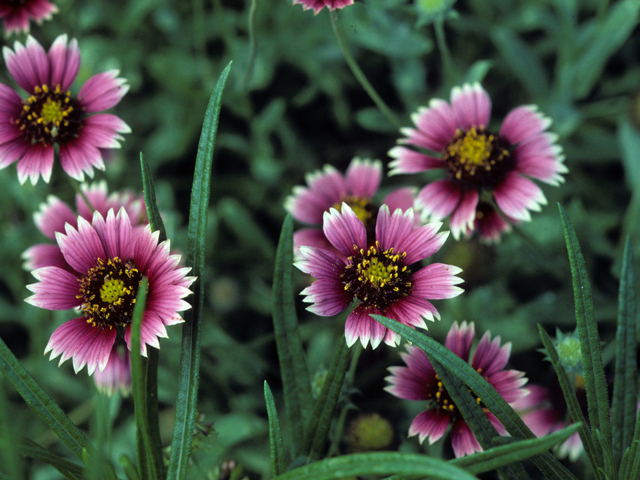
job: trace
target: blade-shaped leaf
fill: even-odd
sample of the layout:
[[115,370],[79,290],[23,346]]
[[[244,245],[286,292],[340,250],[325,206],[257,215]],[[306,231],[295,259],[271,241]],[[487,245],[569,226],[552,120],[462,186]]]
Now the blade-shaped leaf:
[[575,305],[576,319],[580,341],[588,408],[589,419],[592,437],[596,443],[595,431],[599,430],[603,437],[603,447],[611,449],[610,409],[599,335],[593,304],[591,289],[585,263],[577,237],[576,233],[568,216],[563,207],[559,205],[572,274]]
[[312,400],[310,381],[302,343],[300,336],[293,295],[293,220],[288,214],[283,224],[277,251],[273,282],[272,303],[273,322],[283,387],[287,425],[291,433],[292,441],[292,458],[296,457],[303,452],[304,426],[308,423],[311,412]]
[[439,459],[432,458],[424,455],[401,453],[375,452],[377,453],[353,454],[322,460],[290,471],[278,476],[273,480],[328,480],[354,476],[382,475],[399,474],[424,476],[432,479],[451,480],[472,480],[477,478],[461,468]]
[[50,452],[31,440],[24,438],[20,440],[20,453],[24,456],[32,458],[52,466],[66,478],[73,480],[81,480],[86,478],[86,473],[85,468],[58,456]]
[[[466,362],[432,338],[394,320],[378,315],[370,315],[376,320],[386,327],[397,333],[420,348],[439,362],[455,375],[460,378],[498,419],[512,436],[521,439],[529,439],[536,438],[520,417],[485,379]],[[551,454],[542,454],[531,459],[543,473],[550,478],[556,478],[576,480],[576,477]]]
[[147,389],[147,360],[143,358],[140,352],[142,319],[146,303],[148,280],[144,278],[137,293],[135,307],[133,313],[131,327],[131,364],[132,394],[134,402],[134,410],[136,425],[137,456],[138,468],[145,478],[153,480],[162,478],[162,451],[158,450],[152,439],[147,408],[147,399],[146,395]]
[[143,186],[143,191],[147,215],[152,232],[159,230],[160,231],[159,240],[161,242],[167,239],[165,228],[157,206],[155,188],[150,168],[144,156],[141,151],[140,156]]
[[192,308],[186,312],[183,332],[175,420],[167,479],[185,479],[189,461],[196,417],[200,356],[201,320],[204,303],[204,287],[202,279],[204,273],[205,251],[205,238],[211,183],[211,171],[215,141],[223,91],[231,66],[231,62],[221,74],[207,106],[199,143],[192,189],[188,230],[187,265],[192,268],[192,274],[198,278],[193,289]]
[[590,432],[587,425],[576,395],[574,386],[567,376],[566,372],[560,360],[556,349],[551,339],[542,327],[538,325],[539,331],[542,341],[544,347],[556,373],[559,382],[571,417],[574,422],[582,425],[578,431],[585,451],[590,461],[596,476],[599,478],[598,468],[603,466],[604,461],[600,451],[596,449]]
[[619,292],[618,327],[617,325],[614,388],[612,404],[612,432],[614,464],[618,465],[624,451],[630,446],[633,435],[637,404],[636,383],[637,368],[636,361],[636,333],[633,254],[630,238],[627,238],[624,250]]
[[125,472],[127,476],[128,480],[140,480],[139,475],[135,466],[126,454],[122,454],[119,459],[119,462]]
[[[442,382],[447,392],[450,396],[477,440],[485,451],[490,449],[495,446],[493,439],[499,435],[499,434],[489,420],[484,412],[478,401],[474,398],[461,380],[452,374],[436,360],[429,359],[436,373]],[[502,478],[528,479],[529,477],[524,469],[521,465],[510,465],[509,467],[501,468],[501,474]]]
[[351,349],[347,346],[345,341],[341,339],[335,353],[328,371],[325,377],[323,386],[320,394],[315,403],[313,412],[310,418],[308,426],[305,431],[305,436],[303,453],[312,458],[318,458],[321,454],[330,429],[332,418],[339,400],[351,356]]
[[74,425],[64,412],[55,402],[37,383],[8,348],[0,337],[0,370],[11,383],[32,410],[42,418],[45,422],[61,440],[81,460],[83,449],[93,452],[93,448],[86,436]]
[[17,480],[24,478],[22,471],[21,459],[17,452],[17,446],[14,440],[15,433],[12,430],[13,424],[10,420],[7,409],[7,400],[4,390],[4,386],[0,383],[0,441],[2,444],[0,451],[0,457],[2,461],[3,470],[8,471],[13,479],[14,478]]
[[264,383],[265,398],[268,416],[269,426],[270,449],[272,464],[272,472],[274,477],[286,471],[286,463],[284,447],[277,411],[272,393],[266,381]]

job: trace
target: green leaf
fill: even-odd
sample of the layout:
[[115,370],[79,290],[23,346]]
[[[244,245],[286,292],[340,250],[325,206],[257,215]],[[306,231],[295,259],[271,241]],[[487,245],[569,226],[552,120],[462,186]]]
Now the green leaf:
[[15,435],[13,431],[13,424],[8,415],[6,394],[5,396],[4,387],[0,382],[0,440],[2,443],[2,447],[0,450],[0,457],[2,460],[3,470],[7,470],[13,479],[18,480],[23,478],[21,460],[20,456],[16,453],[17,447],[14,439]]
[[311,413],[312,399],[310,382],[302,342],[300,337],[293,295],[293,242],[292,237],[293,221],[289,213],[284,221],[277,250],[272,293],[272,308],[274,331],[280,366],[284,397],[286,420],[292,439],[292,458],[296,457],[303,452],[304,428],[308,421]]
[[[433,339],[415,330],[392,319],[378,315],[370,315],[377,321],[416,345],[439,362],[466,384],[474,394],[478,396],[485,405],[498,419],[513,437],[521,439],[531,439],[536,437],[513,409],[487,381],[466,362]],[[570,479],[577,480],[553,455],[547,453],[533,457],[532,460],[543,473],[550,478]]]
[[167,237],[163,222],[158,209],[157,205],[155,189],[151,171],[142,152],[140,154],[140,159],[142,175],[144,200],[151,230],[153,232],[160,230],[159,240],[160,242],[165,241]]
[[140,286],[136,298],[136,303],[133,313],[131,327],[131,361],[132,395],[134,403],[134,411],[137,430],[136,434],[137,450],[136,455],[139,471],[144,473],[143,477],[153,480],[163,478],[162,452],[153,441],[152,437],[147,408],[147,360],[141,356],[141,331],[142,319],[145,307],[148,287],[148,282],[145,276]]
[[597,323],[595,316],[590,284],[585,263],[576,234],[568,215],[563,207],[559,205],[572,274],[575,305],[576,319],[581,347],[590,426],[594,443],[596,442],[595,431],[599,430],[602,434],[604,447],[611,449],[610,408]]
[[303,453],[312,458],[319,458],[321,454],[330,430],[331,423],[343,386],[351,355],[351,351],[344,340],[341,338],[328,371],[325,377],[321,392],[314,405],[314,409],[305,432],[304,448]]
[[219,78],[206,110],[198,150],[192,189],[188,230],[187,265],[192,268],[192,274],[198,278],[194,288],[192,307],[185,315],[182,342],[175,421],[167,479],[184,479],[187,472],[196,417],[200,356],[201,322],[204,305],[204,286],[202,280],[204,274],[205,252],[205,239],[211,183],[211,168],[223,90],[231,67],[230,62]]
[[44,391],[24,368],[2,340],[0,338],[0,370],[11,383],[32,410],[42,418],[45,422],[61,440],[78,458],[82,459],[82,450],[93,451],[93,448],[86,436],[77,428],[49,395]]
[[[494,437],[498,437],[499,434],[489,420],[480,405],[472,395],[461,380],[452,374],[442,365],[434,359],[429,359],[437,375],[443,383],[445,388],[477,440],[485,451],[490,449],[495,446]],[[501,475],[502,478],[528,479],[529,477],[524,469],[521,465],[512,465],[502,470]]]
[[603,466],[604,461],[600,452],[596,449],[581,408],[579,404],[576,396],[574,384],[570,381],[564,368],[560,360],[556,349],[551,339],[542,327],[538,325],[539,332],[545,349],[555,371],[561,387],[565,401],[572,419],[576,424],[580,423],[581,427],[578,431],[585,451],[595,473],[599,471],[598,468]]
[[31,440],[24,438],[20,438],[20,452],[23,456],[32,458],[52,466],[66,478],[73,480],[81,480],[86,478],[86,471],[83,467],[58,456],[50,452]]
[[126,454],[122,454],[119,459],[119,462],[125,472],[127,476],[128,480],[140,480],[139,475],[135,466]]
[[630,239],[627,238],[624,250],[619,292],[618,324],[616,338],[615,374],[612,407],[612,432],[614,465],[619,465],[623,453],[631,444],[636,414],[637,403],[636,382],[637,369],[636,360],[636,325],[635,312],[633,252]]
[[328,480],[353,476],[384,475],[397,474],[418,475],[438,480],[472,480],[477,478],[463,469],[448,462],[423,455],[392,452],[378,452],[374,453],[352,454],[318,461],[290,471],[278,476],[273,480]]
[[268,416],[269,426],[269,430],[270,448],[272,464],[272,472],[274,477],[286,471],[286,463],[284,447],[277,411],[272,393],[266,381],[265,380],[264,385],[265,398]]
[[575,98],[579,99],[587,95],[595,84],[602,76],[602,72],[610,57],[623,45],[638,23],[640,10],[640,3],[636,0],[623,0],[610,8],[610,11],[603,23],[594,25],[592,33],[584,43],[582,55],[574,62],[572,69],[574,76],[574,90]]
[[536,54],[514,33],[505,27],[499,26],[491,30],[491,38],[502,56],[510,67],[514,74],[526,88],[530,97],[537,100],[547,99],[549,92],[549,84],[543,68]]

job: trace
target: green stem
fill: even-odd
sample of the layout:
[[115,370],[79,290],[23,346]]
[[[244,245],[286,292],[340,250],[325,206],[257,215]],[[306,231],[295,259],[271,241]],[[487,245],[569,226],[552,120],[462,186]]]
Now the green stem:
[[438,17],[434,23],[434,27],[437,45],[441,55],[443,66],[443,70],[446,83],[449,86],[456,84],[455,71],[454,72],[453,62],[450,51],[446,42],[446,37],[444,31],[444,20],[442,17]]
[[81,196],[81,197],[92,213],[95,211],[95,210],[92,205],[85,193],[82,189],[78,181],[70,177],[68,177],[72,185],[74,190],[77,194]]
[[330,15],[332,27],[344,56],[347,63],[352,72],[360,84],[377,106],[380,111],[384,114],[392,125],[399,130],[402,126],[396,116],[377,93],[364,74],[348,50],[337,23],[337,15],[335,10],[330,12]]
[[252,0],[249,15],[248,29],[250,42],[250,50],[249,61],[243,82],[243,87],[245,88],[251,78],[255,62],[257,52],[256,29],[257,9],[259,0]]

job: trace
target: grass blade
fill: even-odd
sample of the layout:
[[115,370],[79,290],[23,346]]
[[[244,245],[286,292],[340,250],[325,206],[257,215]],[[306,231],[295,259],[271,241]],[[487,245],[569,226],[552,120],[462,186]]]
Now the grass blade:
[[86,473],[85,468],[58,456],[50,452],[31,440],[23,438],[20,441],[20,452],[23,456],[35,459],[41,462],[51,465],[67,479],[76,480],[81,480],[86,478]]
[[351,350],[341,338],[328,371],[325,377],[324,383],[320,394],[314,405],[314,409],[305,432],[305,437],[303,453],[307,454],[310,458],[319,458],[321,454],[330,429],[331,423],[343,386],[351,355]]
[[24,368],[18,360],[8,348],[2,339],[0,339],[0,370],[11,383],[32,410],[42,418],[45,422],[60,439],[78,458],[82,459],[83,448],[92,453],[93,448],[85,434],[78,429],[49,395],[44,391]]
[[15,435],[13,431],[13,424],[9,417],[7,407],[7,400],[4,389],[4,385],[0,384],[0,440],[3,445],[0,451],[0,457],[2,460],[3,470],[8,471],[11,477],[17,480],[24,478],[22,467],[21,457],[17,453],[17,447],[14,440]]
[[[416,345],[462,380],[471,390],[500,421],[512,436],[519,439],[532,439],[536,437],[519,416],[490,384],[467,363],[435,340],[415,330],[392,319],[378,315],[370,315],[377,321]],[[575,476],[551,454],[542,454],[531,459],[548,478],[568,479],[577,480]]]
[[140,156],[144,198],[147,214],[152,232],[159,230],[160,231],[159,240],[161,242],[167,239],[165,228],[157,206],[155,188],[150,168],[141,151]]
[[631,445],[636,414],[636,377],[637,373],[636,356],[636,327],[635,312],[633,252],[630,239],[627,238],[624,249],[622,270],[620,283],[619,294],[618,327],[617,325],[614,388],[612,404],[612,432],[614,464],[619,466],[623,452]]
[[231,62],[221,74],[207,106],[198,148],[192,191],[188,230],[187,265],[192,268],[192,275],[197,276],[192,303],[192,309],[187,311],[183,331],[175,420],[167,479],[185,479],[189,461],[196,417],[196,413],[200,358],[201,318],[204,305],[204,286],[202,280],[204,271],[205,251],[205,236],[211,184],[211,168],[223,90],[231,67]]
[[283,224],[277,251],[274,273],[272,297],[272,311],[274,328],[284,394],[286,421],[291,434],[292,442],[292,457],[294,458],[303,453],[304,426],[308,423],[311,413],[312,399],[310,382],[302,342],[300,337],[293,295],[293,220],[288,214]]
[[576,233],[568,216],[563,207],[559,205],[572,274],[576,317],[581,347],[590,426],[592,438],[596,442],[595,432],[600,431],[603,438],[603,447],[611,449],[610,409],[599,335],[594,309],[590,284],[585,263],[577,237]]
[[280,425],[274,399],[271,390],[265,380],[264,384],[265,398],[268,416],[269,426],[270,449],[272,464],[272,472],[274,477],[286,471],[286,463],[284,447]]
[[352,454],[318,461],[290,471],[278,476],[273,480],[328,480],[347,477],[358,476],[399,474],[412,475],[418,475],[438,480],[477,480],[475,476],[452,463],[422,455],[393,452],[378,452],[374,453]]

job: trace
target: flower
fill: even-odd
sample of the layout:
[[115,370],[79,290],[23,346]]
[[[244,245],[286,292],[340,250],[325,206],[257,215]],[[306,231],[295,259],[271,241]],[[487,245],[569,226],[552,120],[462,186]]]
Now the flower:
[[[293,188],[293,194],[285,200],[285,209],[290,212],[293,218],[303,223],[321,226],[324,213],[335,207],[339,212],[344,201],[365,225],[369,239],[374,237],[376,219],[379,208],[371,201],[379,187],[382,174],[382,166],[380,161],[362,160],[354,157],[344,176],[330,165],[325,165],[323,169],[306,175],[307,187],[297,186]],[[321,228],[308,228],[295,231],[293,239],[295,250],[299,257],[299,247],[303,245],[329,249],[338,252],[331,245]],[[383,199],[382,204],[386,204],[392,212],[398,208],[406,210],[414,206],[414,188],[404,187],[393,191]]]
[[109,356],[109,358],[104,370],[100,371],[99,369],[94,372],[93,378],[96,385],[99,390],[107,395],[111,396],[118,392],[126,396],[129,392],[131,387],[131,374],[130,355],[128,350],[120,348],[115,344]]
[[[561,174],[567,172],[561,147],[556,144],[557,135],[545,131],[552,121],[538,112],[536,106],[528,105],[513,109],[506,117],[497,134],[488,129],[491,110],[491,101],[486,91],[478,83],[452,89],[450,104],[440,99],[431,100],[428,108],[421,109],[412,117],[417,129],[408,128],[401,131],[408,137],[398,142],[439,153],[439,158],[401,146],[395,146],[388,154],[395,159],[390,163],[391,175],[421,172],[426,170],[443,169],[446,173],[446,178],[429,183],[418,193],[417,204],[432,219],[438,221],[451,215],[450,228],[456,240],[462,234],[469,235],[478,227],[475,223],[480,200],[495,202],[504,216],[511,221],[530,221],[529,210],[539,211],[546,199],[542,191],[529,177],[557,186],[564,180]],[[488,239],[493,239],[506,229],[504,220],[499,224],[494,219]]]
[[345,7],[354,3],[354,0],[293,0],[293,5],[302,4],[304,10],[313,9],[316,15],[326,6],[331,12],[335,9],[341,9]]
[[463,291],[455,285],[463,281],[455,275],[462,270],[452,265],[436,263],[417,270],[414,264],[436,253],[441,248],[449,232],[436,233],[440,227],[441,223],[432,223],[415,229],[413,209],[403,212],[398,208],[392,215],[385,204],[380,208],[375,227],[375,242],[367,242],[366,227],[347,203],[343,203],[340,211],[332,209],[324,214],[324,234],[340,255],[324,249],[303,246],[299,249],[305,260],[294,264],[297,268],[317,279],[300,293],[306,296],[304,301],[313,304],[306,309],[320,316],[332,316],[344,310],[353,300],[358,303],[347,319],[345,329],[346,342],[350,347],[359,339],[365,348],[370,340],[374,349],[382,342],[395,347],[401,337],[373,319],[370,314],[380,314],[412,327],[427,328],[423,318],[433,321],[434,317],[440,318],[439,313],[427,299],[442,299],[455,297]]
[[105,218],[97,210],[90,222],[78,216],[76,229],[69,224],[65,225],[65,233],[56,233],[56,239],[68,268],[53,266],[36,269],[32,273],[39,282],[26,287],[35,294],[25,300],[38,307],[53,310],[79,309],[83,315],[63,324],[54,331],[45,349],[45,354],[51,351],[51,359],[61,356],[60,364],[72,357],[76,373],[87,364],[89,375],[98,367],[102,372],[107,364],[117,337],[123,335],[126,343],[130,349],[132,314],[138,289],[145,277],[148,281],[147,300],[141,327],[141,354],[146,355],[147,344],[159,349],[158,337],[167,337],[166,326],[184,321],[178,313],[191,307],[182,299],[192,292],[188,288],[196,278],[186,276],[190,268],[179,268],[180,256],[169,254],[169,241],[158,243],[159,232],[151,233],[149,226],[135,230],[125,208],[121,208],[117,215],[111,208]]
[[2,18],[6,35],[16,32],[21,32],[28,33],[29,29],[29,22],[31,19],[35,21],[39,24],[44,20],[50,20],[53,14],[58,12],[58,8],[53,4],[46,0],[0,0],[0,18]]
[[[452,400],[436,373],[426,354],[416,346],[407,346],[407,353],[400,354],[407,367],[389,367],[391,375],[385,379],[391,384],[384,389],[402,399],[429,401],[430,408],[416,416],[409,429],[409,436],[418,435],[420,443],[429,437],[429,445],[440,439],[452,423],[451,442],[455,456],[459,457],[481,451],[481,447]],[[527,390],[522,387],[527,381],[523,373],[515,370],[503,370],[510,356],[511,343],[501,346],[500,336],[496,336],[492,341],[489,331],[483,334],[471,358],[470,353],[475,336],[475,328],[473,323],[462,322],[460,326],[455,321],[446,337],[445,346],[459,357],[466,361],[488,381],[507,402],[512,403],[526,395]],[[483,406],[487,418],[501,435],[505,434],[506,430],[496,417]]]
[[[142,228],[148,224],[144,200],[142,195],[136,195],[129,191],[115,192],[109,195],[106,182],[102,181],[91,185],[81,184],[80,189],[90,204],[90,208],[81,194],[77,194],[75,200],[77,213],[73,211],[71,207],[55,196],[50,195],[45,203],[41,204],[39,211],[34,214],[34,221],[41,233],[50,239],[55,240],[56,232],[64,233],[66,223],[77,229],[77,223],[78,215],[86,220],[91,221],[94,210],[106,217],[110,209],[117,211],[124,207],[135,228]],[[33,270],[47,266],[55,266],[72,270],[66,261],[58,245],[51,243],[41,243],[28,248],[21,256],[25,259],[24,268],[28,270]]]
[[89,78],[75,97],[69,90],[78,72],[80,65],[80,54],[77,42],[74,38],[69,42],[66,34],[58,36],[47,53],[34,37],[28,36],[25,46],[15,41],[14,51],[7,47],[3,50],[5,61],[10,73],[20,87],[28,93],[28,97],[23,100],[16,91],[4,84],[0,84],[0,168],[4,168],[17,161],[18,178],[22,184],[29,178],[34,185],[41,175],[46,182],[50,180],[55,154],[55,144],[59,147],[60,164],[67,174],[81,182],[84,178],[84,173],[93,176],[93,168],[104,169],[101,149],[119,148],[122,137],[118,134],[131,132],[129,126],[117,116],[100,112],[114,107],[128,91],[126,80],[117,77],[118,70],[107,71]]
[[[549,389],[539,385],[528,385],[529,394],[513,403],[512,407],[519,413],[525,423],[537,437],[542,437],[559,430],[573,423],[568,416],[568,409],[557,382],[554,388]],[[576,432],[554,449],[557,456],[563,458],[568,456],[570,460],[575,462],[584,450],[579,434]],[[586,412],[586,396],[584,388],[584,380],[582,376],[576,375],[576,393],[581,406]]]

